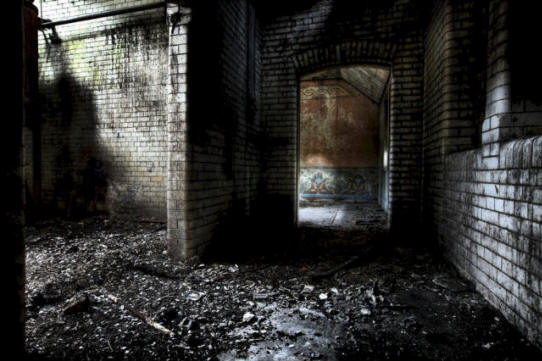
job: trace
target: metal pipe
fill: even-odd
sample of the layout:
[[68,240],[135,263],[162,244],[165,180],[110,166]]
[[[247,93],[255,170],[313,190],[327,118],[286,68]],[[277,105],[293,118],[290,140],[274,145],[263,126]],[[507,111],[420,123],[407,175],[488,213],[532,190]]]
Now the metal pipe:
[[61,25],[84,21],[111,16],[124,14],[137,12],[159,8],[164,6],[168,3],[165,1],[161,1],[161,2],[127,8],[115,10],[108,11],[77,17],[56,21],[52,21],[48,20],[40,24],[40,29],[50,28]]

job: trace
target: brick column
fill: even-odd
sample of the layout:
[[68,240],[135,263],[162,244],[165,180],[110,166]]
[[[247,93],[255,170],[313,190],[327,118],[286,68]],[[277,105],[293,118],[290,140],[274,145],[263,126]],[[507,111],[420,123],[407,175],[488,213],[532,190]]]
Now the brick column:
[[167,7],[169,39],[168,110],[167,120],[168,146],[167,172],[168,176],[167,185],[167,232],[168,254],[175,259],[187,258],[187,237],[185,204],[186,200],[186,153],[187,149],[186,140],[186,116],[187,110],[186,93],[187,31],[190,20],[190,9],[169,3]]
[[512,100],[511,97],[511,78],[509,60],[507,56],[509,45],[508,17],[509,5],[507,0],[501,1],[491,1],[490,6],[489,25],[488,68],[487,100],[486,109],[486,118],[483,123],[482,136],[482,144],[484,164],[490,169],[494,169],[498,168],[499,161],[500,145],[505,138],[503,132],[510,118]]

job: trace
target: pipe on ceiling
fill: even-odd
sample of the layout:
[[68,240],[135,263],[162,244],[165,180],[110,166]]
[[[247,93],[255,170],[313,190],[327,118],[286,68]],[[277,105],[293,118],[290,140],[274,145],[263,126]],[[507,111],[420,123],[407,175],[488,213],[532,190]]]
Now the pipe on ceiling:
[[137,12],[154,9],[158,8],[163,7],[167,4],[167,0],[155,3],[149,4],[126,8],[108,11],[76,17],[55,21],[41,19],[40,29],[51,28],[57,26],[90,20],[106,17]]

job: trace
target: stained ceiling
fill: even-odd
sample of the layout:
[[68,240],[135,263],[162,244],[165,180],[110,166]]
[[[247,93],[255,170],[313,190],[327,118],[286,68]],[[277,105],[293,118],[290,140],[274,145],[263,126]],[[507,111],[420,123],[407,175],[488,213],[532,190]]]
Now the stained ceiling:
[[345,81],[379,105],[386,88],[389,77],[389,70],[381,67],[365,66],[351,66],[347,67],[335,68],[313,73],[302,78],[302,80],[318,80],[341,79]]

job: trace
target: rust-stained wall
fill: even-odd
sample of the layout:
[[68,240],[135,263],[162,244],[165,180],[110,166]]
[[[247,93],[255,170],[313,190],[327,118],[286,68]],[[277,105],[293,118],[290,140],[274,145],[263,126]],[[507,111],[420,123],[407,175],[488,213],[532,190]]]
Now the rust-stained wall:
[[378,107],[375,103],[342,80],[325,80],[321,81],[303,81],[300,86],[301,98],[300,113],[301,129],[300,166],[347,167],[376,167],[378,163]]
[[379,119],[379,110],[378,105],[343,80],[321,80],[301,81],[300,86],[300,174],[299,191],[302,199],[337,198],[375,198],[378,189]]

